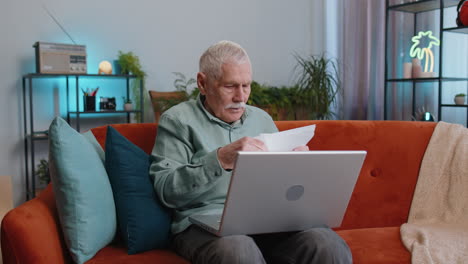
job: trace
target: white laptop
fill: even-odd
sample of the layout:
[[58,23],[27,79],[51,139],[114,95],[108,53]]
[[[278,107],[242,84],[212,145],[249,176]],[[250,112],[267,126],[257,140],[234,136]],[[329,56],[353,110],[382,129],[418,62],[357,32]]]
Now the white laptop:
[[232,175],[223,212],[221,215],[195,215],[188,218],[191,222],[218,236],[280,232],[305,230],[323,224],[333,227],[340,226],[366,155],[366,151],[300,151],[296,152],[240,152]]

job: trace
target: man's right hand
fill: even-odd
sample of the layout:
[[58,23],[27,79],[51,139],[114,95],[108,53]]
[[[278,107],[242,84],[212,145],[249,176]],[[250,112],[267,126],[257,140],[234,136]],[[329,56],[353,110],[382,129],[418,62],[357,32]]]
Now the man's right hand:
[[260,140],[254,138],[248,137],[244,137],[232,143],[218,149],[217,153],[218,159],[224,170],[233,169],[235,162],[237,158],[237,153],[240,151],[266,151],[268,150],[265,144]]

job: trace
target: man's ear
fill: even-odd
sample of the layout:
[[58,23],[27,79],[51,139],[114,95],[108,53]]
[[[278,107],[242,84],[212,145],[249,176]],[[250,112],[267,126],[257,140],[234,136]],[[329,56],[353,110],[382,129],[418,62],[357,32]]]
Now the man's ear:
[[206,86],[207,78],[205,74],[201,72],[198,72],[197,77],[197,84],[201,94],[204,95],[206,95]]

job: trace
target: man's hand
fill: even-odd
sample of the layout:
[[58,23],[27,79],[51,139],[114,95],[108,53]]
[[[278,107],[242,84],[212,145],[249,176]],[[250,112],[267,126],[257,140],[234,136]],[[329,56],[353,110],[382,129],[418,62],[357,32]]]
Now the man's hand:
[[309,147],[306,145],[304,146],[300,146],[293,149],[293,151],[309,151]]
[[217,153],[218,159],[221,165],[225,169],[233,169],[235,162],[237,158],[237,153],[240,151],[267,151],[266,145],[260,140],[249,137],[244,137],[232,143],[218,149]]

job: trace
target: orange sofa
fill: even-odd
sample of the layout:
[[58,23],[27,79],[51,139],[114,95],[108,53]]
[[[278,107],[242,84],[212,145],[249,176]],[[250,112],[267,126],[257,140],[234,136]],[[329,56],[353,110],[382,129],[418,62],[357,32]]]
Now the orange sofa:
[[[422,159],[436,123],[395,121],[276,121],[278,128],[284,130],[317,123],[315,137],[309,144],[310,150],[367,150],[368,153],[341,226],[336,228],[338,234],[345,239],[352,251],[354,263],[410,263],[410,254],[404,247],[400,239],[399,226],[406,222]],[[1,228],[1,244],[4,263],[72,263],[64,243],[52,190],[49,185],[38,197],[27,202],[10,211],[3,220]],[[127,255],[126,250],[123,246],[117,244],[104,247],[88,263],[102,264],[107,263],[189,263],[169,250],[154,250],[134,255]],[[118,131],[149,154],[153,146],[157,129],[157,124],[119,124],[114,126]],[[105,142],[106,126],[91,129],[102,146]]]

